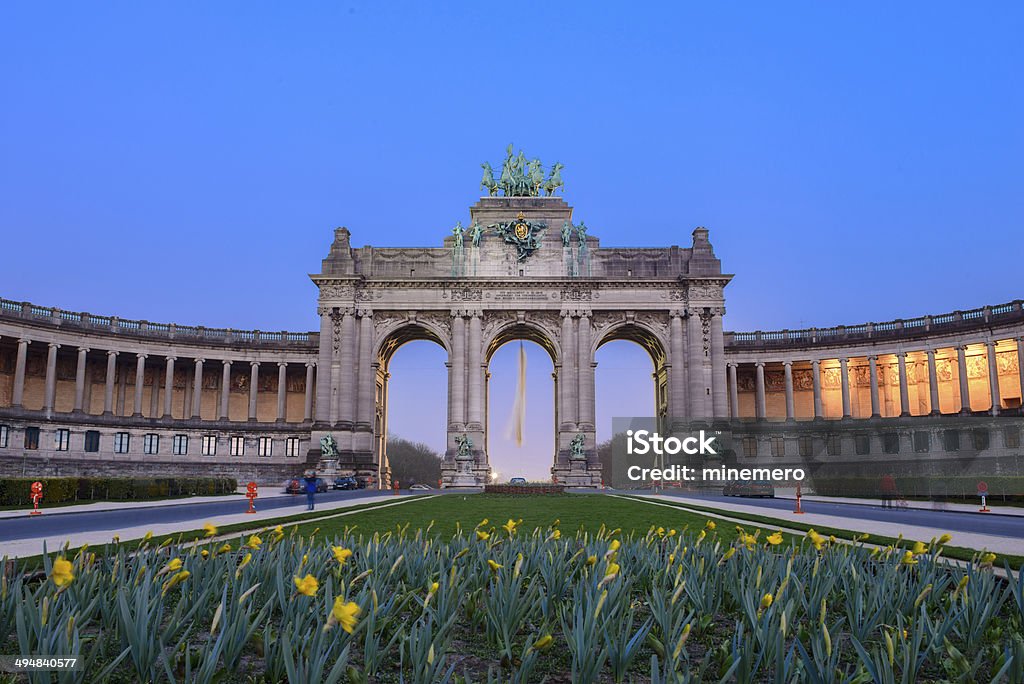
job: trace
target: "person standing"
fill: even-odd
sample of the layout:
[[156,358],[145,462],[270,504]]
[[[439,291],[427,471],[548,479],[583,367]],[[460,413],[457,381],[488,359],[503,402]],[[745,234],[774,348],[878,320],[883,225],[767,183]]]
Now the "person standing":
[[317,479],[315,471],[309,471],[305,477],[305,489],[307,497],[307,510],[311,511],[314,510],[315,496],[317,489]]
[[891,509],[893,500],[896,498],[898,491],[896,484],[894,474],[888,473],[881,478],[880,489],[883,508]]

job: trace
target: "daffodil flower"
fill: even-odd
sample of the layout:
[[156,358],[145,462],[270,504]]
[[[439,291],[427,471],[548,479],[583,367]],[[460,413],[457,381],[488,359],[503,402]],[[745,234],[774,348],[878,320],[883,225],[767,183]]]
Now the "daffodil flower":
[[340,565],[344,565],[353,554],[352,550],[338,546],[332,546],[331,551],[334,558]]
[[770,545],[775,546],[781,544],[783,541],[783,536],[780,530],[765,538]]
[[[350,634],[352,633],[358,621],[358,617],[361,613],[361,609],[357,603],[351,601],[347,602],[341,597],[336,597],[332,609],[330,617],[334,624],[340,624],[343,630]],[[327,624],[330,626],[331,622]]]
[[294,577],[294,582],[296,587],[297,593],[306,596],[315,596],[319,587],[318,581],[312,574],[307,574],[304,578]]
[[216,527],[212,523],[208,522],[204,524],[203,529],[207,538],[213,537],[217,535],[218,531]]
[[58,557],[54,562],[51,571],[50,578],[58,588],[63,588],[70,584],[74,578],[72,563],[63,557]]

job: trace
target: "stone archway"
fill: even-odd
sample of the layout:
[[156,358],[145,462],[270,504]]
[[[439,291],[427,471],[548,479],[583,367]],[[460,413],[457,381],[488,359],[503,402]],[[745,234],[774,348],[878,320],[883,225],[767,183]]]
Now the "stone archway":
[[659,414],[683,421],[729,417],[723,336],[724,288],[732,277],[723,273],[704,228],[694,229],[690,248],[606,248],[581,224],[572,224],[573,210],[561,197],[483,197],[469,209],[474,238],[447,236],[439,248],[353,248],[348,229],[338,228],[320,273],[311,276],[319,291],[320,328],[316,412],[311,430],[314,446],[327,434],[336,439],[339,461],[386,475],[386,444],[382,447],[386,408],[387,354],[410,339],[430,339],[448,352],[448,410],[444,481],[450,486],[486,484],[490,471],[486,448],[486,368],[491,352],[507,340],[523,338],[538,342],[552,357],[556,382],[556,436],[552,473],[559,482],[592,487],[601,483],[596,452],[594,354],[600,345],[613,339],[629,339],[642,345],[656,362]]

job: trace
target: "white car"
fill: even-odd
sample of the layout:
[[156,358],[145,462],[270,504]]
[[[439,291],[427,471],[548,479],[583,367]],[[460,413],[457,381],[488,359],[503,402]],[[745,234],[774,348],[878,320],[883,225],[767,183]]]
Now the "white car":
[[433,488],[429,486],[424,484],[415,484],[411,486],[410,485],[409,490],[412,491],[427,491]]

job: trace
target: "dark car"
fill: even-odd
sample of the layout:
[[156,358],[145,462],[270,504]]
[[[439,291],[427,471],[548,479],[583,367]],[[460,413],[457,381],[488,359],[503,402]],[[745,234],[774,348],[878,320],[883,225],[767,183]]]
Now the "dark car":
[[723,496],[749,497],[761,497],[774,498],[775,494],[773,484],[767,480],[738,480],[728,482],[723,488]]
[[365,488],[376,489],[377,487],[377,479],[372,476],[357,476],[356,478],[358,485],[358,489],[367,489]]
[[509,480],[509,484],[514,485],[526,485],[526,479],[521,477],[514,477]]
[[333,483],[334,490],[352,490],[359,489],[359,484],[355,477],[347,476],[336,478]]

